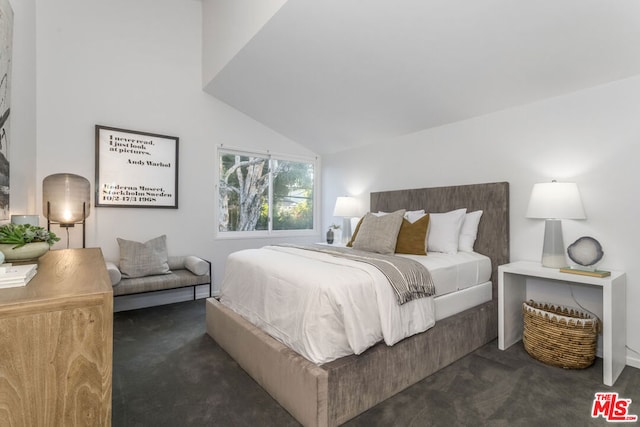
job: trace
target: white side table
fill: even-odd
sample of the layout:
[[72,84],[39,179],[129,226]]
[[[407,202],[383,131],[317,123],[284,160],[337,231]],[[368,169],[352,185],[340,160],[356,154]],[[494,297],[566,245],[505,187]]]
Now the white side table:
[[330,244],[326,242],[317,242],[317,244],[328,246],[339,247],[346,247],[346,243],[339,242],[335,242],[331,244]]
[[528,278],[546,279],[556,281],[560,284],[575,284],[600,288],[602,292],[603,313],[602,317],[603,372],[603,383],[608,386],[613,385],[626,364],[626,273],[612,271],[610,276],[602,278],[566,273],[561,272],[557,269],[543,267],[537,262],[519,261],[499,266],[498,273],[498,348],[504,350],[522,339],[523,324],[522,303],[526,301],[526,283]]

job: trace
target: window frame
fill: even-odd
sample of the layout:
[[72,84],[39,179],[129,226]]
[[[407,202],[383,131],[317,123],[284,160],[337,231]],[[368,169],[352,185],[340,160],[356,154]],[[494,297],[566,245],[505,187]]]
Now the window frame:
[[[265,151],[241,149],[219,145],[216,150],[215,184],[214,235],[215,239],[241,239],[287,237],[297,237],[317,235],[319,231],[320,207],[319,203],[320,185],[320,157],[316,157],[293,155],[270,152],[269,150]],[[313,183],[313,228],[302,230],[273,230],[273,177],[269,167],[269,183],[268,188],[269,214],[268,226],[267,230],[241,231],[219,231],[220,197],[220,179],[221,175],[220,166],[220,157],[227,154],[246,156],[265,157],[270,160],[273,159],[285,161],[309,163],[313,165],[314,172]]]

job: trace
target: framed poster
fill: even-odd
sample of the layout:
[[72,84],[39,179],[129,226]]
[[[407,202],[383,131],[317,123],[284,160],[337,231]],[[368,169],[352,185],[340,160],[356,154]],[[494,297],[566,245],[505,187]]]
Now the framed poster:
[[178,208],[178,150],[179,138],[175,137],[96,125],[95,130],[96,148],[96,164],[95,207]]

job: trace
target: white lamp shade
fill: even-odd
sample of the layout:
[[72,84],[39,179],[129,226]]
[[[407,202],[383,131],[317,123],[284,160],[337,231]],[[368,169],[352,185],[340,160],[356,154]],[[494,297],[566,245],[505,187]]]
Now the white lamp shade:
[[66,224],[70,224],[80,222],[90,215],[90,184],[87,179],[78,175],[64,173],[48,175],[43,181],[43,215],[51,221]]
[[338,217],[356,217],[360,215],[360,212],[357,200],[352,197],[344,196],[337,198],[334,210],[333,216]]
[[584,219],[586,218],[577,184],[573,183],[567,183],[551,182],[549,183],[541,183],[535,184],[532,190],[528,207],[526,217],[530,218],[553,219]]

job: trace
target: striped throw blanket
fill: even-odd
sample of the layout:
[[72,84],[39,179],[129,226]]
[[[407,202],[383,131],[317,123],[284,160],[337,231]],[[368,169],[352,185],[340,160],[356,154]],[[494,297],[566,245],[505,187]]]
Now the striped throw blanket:
[[321,245],[305,245],[281,244],[276,246],[288,247],[325,253],[331,255],[369,264],[375,267],[385,275],[395,293],[397,300],[400,305],[415,299],[435,295],[435,287],[430,273],[425,266],[412,259],[391,255],[386,255],[340,247],[332,247]]

